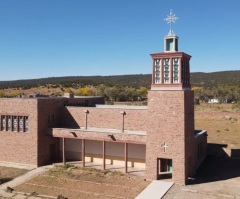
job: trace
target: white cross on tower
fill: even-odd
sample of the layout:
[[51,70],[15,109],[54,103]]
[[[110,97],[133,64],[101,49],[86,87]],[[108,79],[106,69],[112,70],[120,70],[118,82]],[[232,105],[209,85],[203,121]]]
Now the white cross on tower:
[[165,143],[160,146],[164,148],[164,152],[166,152],[168,145]]

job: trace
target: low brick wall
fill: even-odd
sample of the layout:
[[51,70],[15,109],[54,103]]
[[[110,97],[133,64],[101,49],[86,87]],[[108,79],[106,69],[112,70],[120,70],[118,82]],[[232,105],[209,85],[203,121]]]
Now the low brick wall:
[[85,126],[86,120],[86,115],[85,110],[88,110],[89,112],[87,115],[88,126],[90,127],[103,128],[122,129],[123,120],[123,116],[120,112],[124,110],[126,114],[124,117],[124,128],[130,130],[141,130],[146,131],[148,128],[147,109],[133,109],[123,108],[108,108],[86,107],[74,107],[68,106],[70,107],[63,107],[61,115],[62,115],[62,122],[61,122],[64,126],[71,127],[80,127]]

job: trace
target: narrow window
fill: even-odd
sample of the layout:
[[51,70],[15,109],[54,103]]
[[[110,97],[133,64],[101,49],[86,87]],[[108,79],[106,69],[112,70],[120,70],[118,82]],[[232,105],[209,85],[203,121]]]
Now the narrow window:
[[11,116],[7,116],[7,131],[11,131],[12,129],[12,117]]
[[171,59],[173,60],[173,83],[179,83],[179,60],[180,59],[176,58]]
[[161,60],[160,59],[156,59],[154,62],[156,63],[154,63],[155,67],[155,84],[159,84],[161,79],[160,75],[161,77],[160,73],[161,75]]
[[24,119],[24,126],[25,132],[27,132],[29,127],[29,125],[28,116],[25,116]]
[[6,117],[7,116],[3,115],[1,117],[1,130],[4,130],[5,132],[6,128]]
[[169,83],[169,59],[167,58],[165,59],[164,60],[164,83]]
[[19,131],[22,132],[24,131],[24,126],[23,125],[24,121],[23,120],[23,116],[19,116]]
[[13,117],[13,131],[18,131],[18,125],[17,116],[13,116],[12,119]]

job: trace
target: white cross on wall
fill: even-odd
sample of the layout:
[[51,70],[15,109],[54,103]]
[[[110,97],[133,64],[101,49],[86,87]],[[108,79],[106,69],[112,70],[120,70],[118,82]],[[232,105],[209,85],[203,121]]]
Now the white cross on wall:
[[168,145],[165,143],[160,146],[164,148],[164,152],[166,152]]

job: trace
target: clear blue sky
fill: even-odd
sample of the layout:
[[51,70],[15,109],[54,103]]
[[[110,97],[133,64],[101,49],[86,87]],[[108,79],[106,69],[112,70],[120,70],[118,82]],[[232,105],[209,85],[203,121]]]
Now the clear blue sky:
[[169,25],[163,20],[169,13],[171,8],[179,19],[173,26],[173,30],[179,37],[179,50],[192,55],[191,64],[191,72],[208,72],[230,70],[240,70],[240,21],[239,9],[240,5],[240,0],[112,0],[0,0],[0,80],[9,80],[64,76],[114,75],[129,74],[151,74],[151,60],[149,53],[163,52],[163,37],[169,32]]

